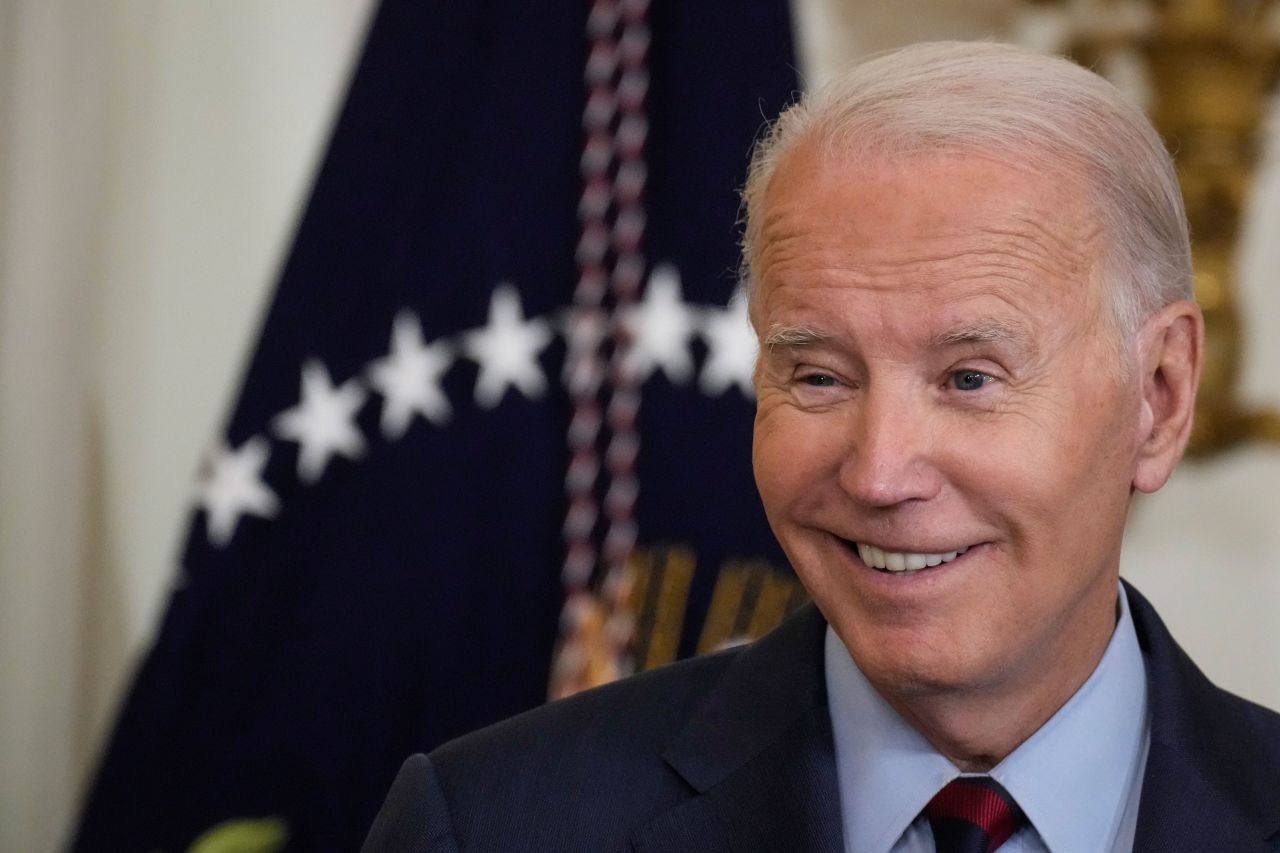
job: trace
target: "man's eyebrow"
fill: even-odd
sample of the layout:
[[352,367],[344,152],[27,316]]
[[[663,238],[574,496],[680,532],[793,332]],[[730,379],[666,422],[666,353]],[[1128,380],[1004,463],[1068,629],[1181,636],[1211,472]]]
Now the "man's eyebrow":
[[799,347],[819,343],[832,337],[826,333],[807,326],[794,325],[772,324],[762,343],[764,348],[772,349],[778,346],[791,347]]
[[941,349],[959,345],[992,343],[1012,345],[1020,349],[1031,349],[1035,343],[1032,336],[1023,324],[997,319],[989,319],[949,329],[936,335],[930,341],[931,349]]

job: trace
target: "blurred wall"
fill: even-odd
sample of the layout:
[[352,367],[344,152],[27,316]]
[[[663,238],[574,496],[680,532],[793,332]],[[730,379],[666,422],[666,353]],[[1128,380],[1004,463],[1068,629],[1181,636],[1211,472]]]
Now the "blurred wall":
[[[0,4],[0,686],[0,850],[54,850],[69,826],[82,781],[132,665],[155,625],[182,536],[196,467],[225,415],[367,17],[372,0],[228,0],[191,4],[133,0],[9,0]],[[1252,448],[1182,469],[1167,488],[1137,507],[1124,559],[1125,573],[1153,598],[1183,643],[1215,680],[1249,697],[1280,707],[1280,666],[1271,615],[1280,603],[1280,448]],[[803,72],[814,82],[851,57],[917,39],[1018,34],[1023,40],[1047,36],[1011,12],[1008,0],[901,2],[796,0]],[[1280,245],[1266,237],[1280,229],[1280,171],[1272,152],[1262,170],[1241,260],[1250,352],[1244,389],[1252,400],[1280,405]]]
[[142,0],[5,0],[0,3],[0,686],[0,851],[52,851],[65,839],[82,783],[135,657],[145,646],[163,603],[201,454],[220,427],[327,128],[371,4],[370,0],[221,0],[199,3],[165,3]]

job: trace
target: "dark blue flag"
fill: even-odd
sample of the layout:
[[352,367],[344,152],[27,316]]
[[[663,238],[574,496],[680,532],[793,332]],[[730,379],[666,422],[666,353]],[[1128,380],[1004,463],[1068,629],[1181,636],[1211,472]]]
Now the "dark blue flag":
[[[176,587],[156,641],[138,674],[92,786],[73,850],[182,852],[199,839],[307,851],[356,850],[404,757],[544,701],[564,603],[567,437],[572,407],[563,377],[566,331],[581,267],[587,3],[384,1],[374,23],[221,446],[208,459]],[[643,668],[760,631],[796,603],[794,584],[766,569],[781,563],[750,480],[750,338],[735,287],[738,199],[751,141],[795,89],[787,4],[781,0],[734,4],[666,1],[647,8],[643,227],[644,289],[624,317],[632,345],[631,375],[640,386],[632,600],[637,624],[629,646]]]

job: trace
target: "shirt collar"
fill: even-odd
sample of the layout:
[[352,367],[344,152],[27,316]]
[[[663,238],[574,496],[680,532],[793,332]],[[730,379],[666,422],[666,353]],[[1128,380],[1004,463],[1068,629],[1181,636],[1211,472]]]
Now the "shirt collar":
[[[1130,786],[1138,783],[1132,771],[1141,756],[1148,727],[1145,669],[1125,594],[1120,589],[1118,622],[1104,655],[1087,681],[1058,712],[991,772],[1023,809],[1049,850],[1109,850],[1129,800]],[[961,772],[895,711],[867,681],[829,626],[823,650],[835,746],[846,850],[887,853],[937,791]]]
[[1041,728],[990,772],[1013,796],[1051,850],[1110,850],[1128,802],[1131,784],[1140,784],[1132,772],[1145,748],[1147,728],[1147,688],[1145,666],[1123,588],[1119,596],[1120,617],[1107,649],[1094,672],[1070,700]]

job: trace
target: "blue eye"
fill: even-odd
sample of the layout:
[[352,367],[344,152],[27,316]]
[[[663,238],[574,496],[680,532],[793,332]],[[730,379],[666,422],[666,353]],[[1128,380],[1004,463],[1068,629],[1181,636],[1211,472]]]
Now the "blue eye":
[[967,391],[974,391],[983,388],[992,377],[977,370],[962,370],[951,374],[951,384],[956,390]]
[[801,381],[805,384],[812,387],[833,387],[837,384],[835,378],[827,374],[811,374],[806,376],[802,377]]

